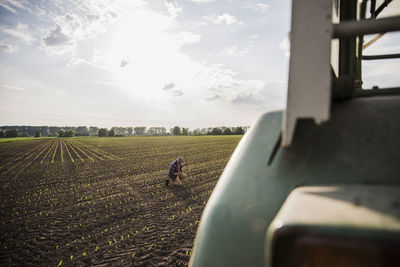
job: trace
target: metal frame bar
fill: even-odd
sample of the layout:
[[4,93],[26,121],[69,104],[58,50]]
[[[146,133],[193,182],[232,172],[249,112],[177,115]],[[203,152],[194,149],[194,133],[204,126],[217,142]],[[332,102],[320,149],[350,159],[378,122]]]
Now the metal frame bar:
[[370,34],[380,33],[385,32],[400,31],[400,16],[394,16],[396,17],[391,17],[379,19],[373,19],[358,21],[345,21],[338,24],[333,24],[333,38],[343,38],[361,35]]
[[[356,79],[357,73],[358,60],[357,55],[357,40],[356,36],[347,36],[339,40],[339,77],[349,77],[352,79]],[[358,1],[341,1],[340,4],[340,23],[348,21],[353,21],[357,19]]]
[[382,12],[384,8],[386,8],[389,3],[393,1],[394,0],[386,0],[377,8],[379,9],[376,9],[373,15],[374,19],[375,18]]
[[374,60],[389,59],[393,59],[400,58],[400,54],[385,54],[383,55],[364,55],[362,56],[362,60]]
[[362,46],[362,48],[363,50],[367,48],[378,40],[384,35],[387,33],[380,33],[372,39]]
[[370,12],[371,18],[375,18],[376,16],[375,17],[376,4],[376,0],[371,0],[370,8]]

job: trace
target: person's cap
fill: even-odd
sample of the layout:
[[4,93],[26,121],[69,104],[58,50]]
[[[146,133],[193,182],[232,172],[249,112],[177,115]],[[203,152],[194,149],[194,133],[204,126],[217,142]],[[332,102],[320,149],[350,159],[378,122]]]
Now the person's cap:
[[177,159],[178,162],[184,162],[184,160],[180,155]]

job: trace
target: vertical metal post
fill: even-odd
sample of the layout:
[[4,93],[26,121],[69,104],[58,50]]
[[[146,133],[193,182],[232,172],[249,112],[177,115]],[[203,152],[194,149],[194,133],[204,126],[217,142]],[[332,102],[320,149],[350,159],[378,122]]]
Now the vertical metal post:
[[370,11],[371,18],[375,18],[376,1],[377,0],[371,0]]
[[[344,76],[354,79],[356,78],[357,68],[357,52],[356,54],[357,46],[356,37],[348,37],[344,38],[341,38],[339,42],[339,77]],[[346,1],[340,1],[340,20],[341,22],[349,20],[356,20],[357,16],[357,0],[350,0]]]
[[[356,79],[361,81],[362,79],[362,59],[363,43],[364,37],[362,34],[360,37],[359,35],[358,46],[357,65],[357,72]],[[365,19],[366,15],[366,12],[367,0],[363,0],[362,4],[361,2],[360,13],[360,19]]]

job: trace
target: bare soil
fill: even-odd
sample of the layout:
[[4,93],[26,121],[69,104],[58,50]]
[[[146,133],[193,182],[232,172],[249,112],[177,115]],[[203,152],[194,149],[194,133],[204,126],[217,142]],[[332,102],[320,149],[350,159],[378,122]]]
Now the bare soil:
[[[48,266],[94,265],[105,266],[186,266],[189,261],[196,231],[205,205],[229,158],[240,139],[237,135],[229,137],[199,137],[119,138],[43,139],[0,144],[0,266],[29,266],[33,265]],[[183,155],[189,163],[188,177],[184,182],[184,186],[165,187],[168,164],[179,155]]]

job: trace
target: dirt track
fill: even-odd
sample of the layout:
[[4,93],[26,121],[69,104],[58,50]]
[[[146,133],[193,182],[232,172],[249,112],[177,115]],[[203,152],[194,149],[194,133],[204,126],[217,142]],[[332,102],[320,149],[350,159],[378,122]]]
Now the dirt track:
[[[7,266],[48,265],[52,266],[77,265],[120,265],[149,266],[160,265],[181,266],[188,265],[195,234],[204,206],[240,137],[183,137],[179,138],[94,138],[63,140],[50,139],[4,143],[0,144],[0,191],[1,214],[0,237],[0,265]],[[169,163],[177,155],[182,155],[190,162],[189,177],[182,187],[165,188],[164,181]]]

